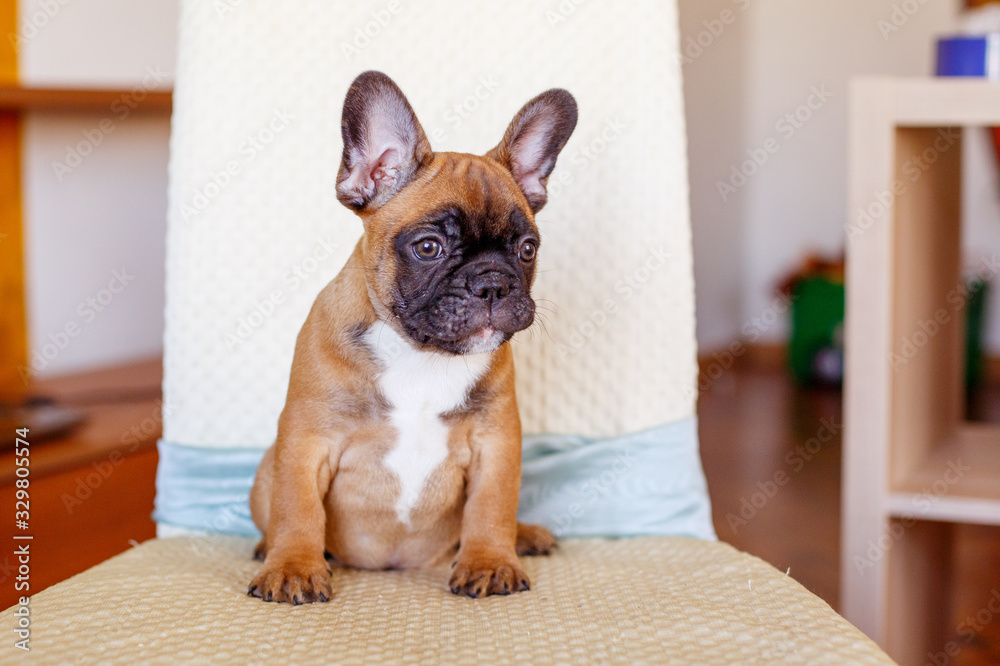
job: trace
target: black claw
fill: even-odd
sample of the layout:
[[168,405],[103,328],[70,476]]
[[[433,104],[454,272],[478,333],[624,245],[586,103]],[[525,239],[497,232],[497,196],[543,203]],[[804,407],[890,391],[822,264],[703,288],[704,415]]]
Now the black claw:
[[530,585],[526,579],[522,579],[520,582],[522,590],[530,590]]
[[270,602],[273,600],[273,596],[272,592],[269,591],[267,594],[266,599],[266,601]]
[[326,602],[329,600],[328,599],[325,594],[321,592],[318,596],[318,600],[321,602]]
[[254,594],[257,590],[257,585],[252,585],[249,589],[247,594],[250,596],[257,596]]

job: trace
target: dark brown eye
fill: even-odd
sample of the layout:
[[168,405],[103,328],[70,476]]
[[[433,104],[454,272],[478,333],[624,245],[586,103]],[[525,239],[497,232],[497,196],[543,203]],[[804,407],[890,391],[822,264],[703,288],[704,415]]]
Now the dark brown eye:
[[443,252],[442,244],[431,238],[424,238],[413,244],[413,252],[418,259],[425,260],[431,260],[439,258]]
[[521,246],[519,253],[520,259],[525,262],[529,262],[533,261],[536,255],[536,244],[530,241],[525,241]]

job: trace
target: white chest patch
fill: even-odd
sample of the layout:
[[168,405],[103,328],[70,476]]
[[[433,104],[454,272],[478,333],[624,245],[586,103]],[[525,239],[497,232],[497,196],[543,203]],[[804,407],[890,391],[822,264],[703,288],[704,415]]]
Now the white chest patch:
[[492,353],[455,355],[417,350],[389,326],[378,322],[367,331],[366,340],[382,368],[377,380],[381,392],[391,406],[390,420],[397,432],[396,445],[384,459],[384,463],[399,479],[400,493],[395,506],[399,520],[409,527],[411,509],[416,505],[428,480],[437,467],[447,458],[449,429],[441,419],[442,415],[462,405],[471,389],[488,368]]

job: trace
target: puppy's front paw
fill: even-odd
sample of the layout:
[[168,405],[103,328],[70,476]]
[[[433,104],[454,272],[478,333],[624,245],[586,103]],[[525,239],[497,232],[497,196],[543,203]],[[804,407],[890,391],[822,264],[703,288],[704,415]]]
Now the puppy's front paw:
[[515,557],[488,556],[460,557],[453,570],[449,584],[450,590],[454,593],[475,598],[494,594],[505,595],[530,589],[530,581],[519,565]]
[[285,602],[297,605],[304,603],[325,602],[332,598],[331,578],[332,573],[324,560],[304,562],[300,560],[291,559],[271,564],[266,563],[260,573],[254,578],[249,587],[248,594],[266,601]]
[[517,530],[516,552],[518,556],[526,556],[547,555],[556,544],[556,539],[550,530],[541,526],[518,523]]

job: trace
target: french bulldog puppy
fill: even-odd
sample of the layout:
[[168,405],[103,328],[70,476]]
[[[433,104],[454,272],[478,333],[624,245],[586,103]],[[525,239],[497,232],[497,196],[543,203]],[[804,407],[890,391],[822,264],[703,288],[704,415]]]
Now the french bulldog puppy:
[[483,156],[434,152],[406,97],[387,75],[369,70],[357,77],[346,94],[342,118],[343,155],[336,186],[338,199],[362,219],[364,234],[340,274],[319,295],[297,339],[286,404],[280,416],[277,439],[261,462],[250,497],[253,521],[265,536],[255,553],[265,564],[249,586],[249,594],[267,601],[302,603],[329,600],[333,594],[328,559],[346,566],[370,569],[426,567],[452,562],[450,591],[472,597],[527,591],[530,584],[517,555],[546,554],[556,541],[546,528],[517,523],[521,454],[521,431],[515,393],[510,337],[532,325],[536,307],[530,295],[540,243],[534,216],[546,203],[546,182],[577,121],[577,104],[566,90],[552,89],[529,101],[516,115],[499,144]]

